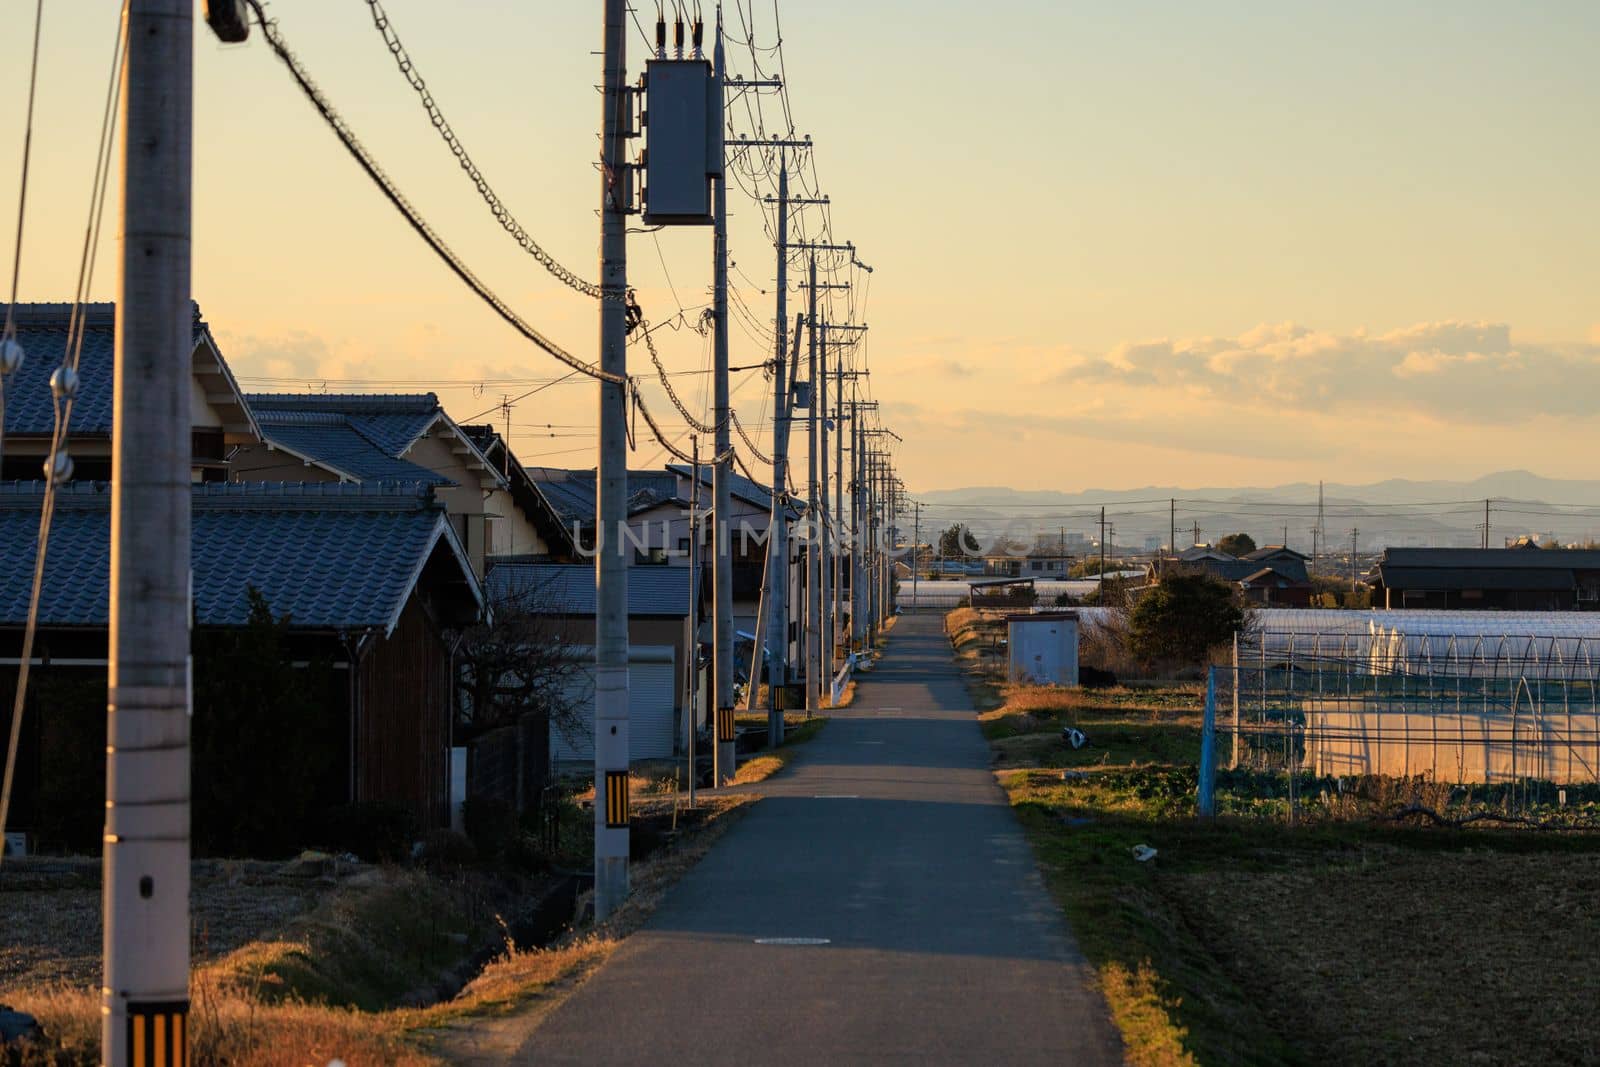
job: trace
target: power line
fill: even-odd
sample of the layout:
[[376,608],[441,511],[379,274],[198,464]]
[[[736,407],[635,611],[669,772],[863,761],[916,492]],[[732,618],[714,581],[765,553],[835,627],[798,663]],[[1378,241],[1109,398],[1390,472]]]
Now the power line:
[[442,240],[409,202],[356,137],[346,122],[338,114],[288,47],[278,30],[276,21],[267,19],[260,0],[245,0],[257,17],[269,45],[288,70],[304,94],[338,137],[341,143],[411,227],[463,282],[504,320],[530,341],[560,361],[591,377],[616,384],[625,383],[625,377],[608,372],[569,353],[520,317],[472,271]]

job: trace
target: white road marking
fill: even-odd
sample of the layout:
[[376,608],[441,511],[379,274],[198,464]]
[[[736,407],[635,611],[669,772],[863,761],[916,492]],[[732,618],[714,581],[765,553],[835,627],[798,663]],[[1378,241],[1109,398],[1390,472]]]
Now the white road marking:
[[764,945],[793,946],[814,946],[831,944],[831,940],[827,938],[809,937],[769,937],[765,938],[755,938],[754,943]]

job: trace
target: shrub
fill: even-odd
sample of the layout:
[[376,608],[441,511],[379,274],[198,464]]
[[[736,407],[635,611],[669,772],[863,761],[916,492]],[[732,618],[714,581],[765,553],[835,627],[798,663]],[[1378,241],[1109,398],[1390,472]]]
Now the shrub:
[[1166,659],[1190,665],[1203,663],[1211,647],[1229,640],[1243,625],[1244,617],[1230,586],[1205,575],[1173,575],[1145,593],[1129,615],[1129,646],[1133,653],[1146,662]]
[[434,830],[424,836],[418,859],[426,866],[435,870],[445,870],[461,868],[475,863],[478,857],[477,849],[467,835],[451,830]]
[[484,860],[500,859],[516,842],[520,832],[516,813],[511,804],[493,797],[477,796],[467,798],[463,805],[463,822],[466,835]]
[[410,809],[398,804],[379,801],[368,801],[338,807],[329,812],[326,824],[327,843],[336,850],[352,852],[368,862],[396,862],[407,858],[417,833],[417,821]]

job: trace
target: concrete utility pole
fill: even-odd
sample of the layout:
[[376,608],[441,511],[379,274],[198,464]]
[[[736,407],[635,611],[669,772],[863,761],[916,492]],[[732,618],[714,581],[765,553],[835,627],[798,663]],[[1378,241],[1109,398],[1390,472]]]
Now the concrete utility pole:
[[835,554],[836,516],[828,513],[829,479],[828,413],[827,396],[828,323],[825,313],[819,327],[819,371],[815,379],[814,398],[817,408],[819,462],[818,511],[823,527],[820,539],[819,570],[821,613],[819,620],[820,659],[825,687],[834,673],[835,620],[832,558]]
[[787,289],[788,187],[786,154],[780,149],[774,369],[774,407],[772,505],[769,542],[768,593],[769,616],[767,644],[771,647],[769,666],[768,737],[770,746],[782,744],[784,736],[784,688],[787,683],[789,550],[787,532],[787,450],[789,407],[787,364]]
[[834,527],[840,534],[834,546],[834,648],[840,649],[840,662],[850,655],[850,641],[845,632],[845,583],[846,553],[855,553],[856,530],[853,523],[845,523],[845,350],[841,349],[835,362],[834,395]]
[[[602,920],[623,903],[629,892],[629,842],[628,819],[629,716],[628,553],[622,527],[626,520],[627,488],[626,391],[620,380],[599,383],[599,449],[597,470],[596,559],[597,592],[594,745],[595,915]],[[601,285],[609,294],[626,291],[626,251],[627,189],[624,109],[630,107],[625,81],[627,6],[625,0],[605,0],[602,124]],[[620,377],[626,376],[626,305],[619,299],[602,299],[600,314],[600,357],[602,370]]]
[[912,582],[912,604],[914,608],[920,607],[917,594],[920,563],[920,501],[913,501],[914,515],[914,528],[912,550],[911,576]]
[[688,527],[689,533],[689,567],[690,579],[688,628],[689,632],[688,695],[686,715],[688,726],[686,747],[688,760],[687,804],[691,808],[696,807],[697,737],[700,724],[698,712],[699,702],[699,639],[701,574],[699,508],[701,477],[699,457],[699,435],[691,432],[692,480],[690,490]]
[[821,612],[819,546],[821,529],[818,513],[818,476],[817,415],[818,400],[816,390],[818,358],[816,279],[816,258],[813,252],[809,262],[808,335],[808,407],[807,411],[808,459],[806,574],[805,647],[806,665],[806,697],[808,710],[821,707],[821,636],[819,622]]
[[1105,576],[1106,564],[1106,529],[1107,525],[1105,508],[1103,505],[1100,510],[1100,517],[1098,523],[1100,534],[1100,560],[1098,588],[1098,603],[1104,607]]
[[191,304],[191,243],[193,0],[129,0],[122,109],[123,222],[115,340],[106,793],[103,894],[102,1050],[107,1065],[188,1063],[190,828],[190,392],[193,315]]
[[[715,717],[715,778],[718,786],[732,783],[736,762],[733,722],[734,653],[730,472],[729,344],[726,179],[725,173],[714,182],[714,407],[713,508]],[[713,91],[715,102],[714,154],[719,161],[726,159],[724,111],[725,57],[723,28],[719,6],[714,47]],[[757,673],[751,670],[752,684]]]
[[1357,579],[1357,557],[1359,528],[1351,528],[1351,559],[1350,563],[1351,573],[1351,591],[1353,595],[1358,589]]

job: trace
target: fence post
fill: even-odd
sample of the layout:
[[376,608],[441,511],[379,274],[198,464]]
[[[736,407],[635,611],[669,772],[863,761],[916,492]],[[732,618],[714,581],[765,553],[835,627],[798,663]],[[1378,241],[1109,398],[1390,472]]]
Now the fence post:
[[1239,635],[1236,630],[1233,636],[1232,675],[1232,748],[1230,769],[1238,769],[1240,755],[1240,702],[1241,664],[1239,650]]
[[1215,813],[1215,747],[1216,685],[1217,667],[1213,666],[1208,669],[1207,689],[1203,720],[1197,794],[1197,814],[1202,817],[1213,817]]

